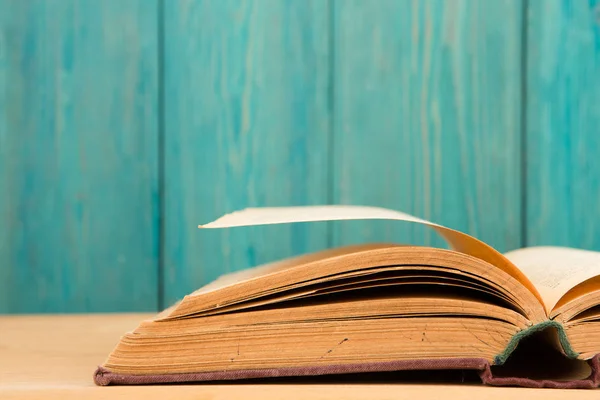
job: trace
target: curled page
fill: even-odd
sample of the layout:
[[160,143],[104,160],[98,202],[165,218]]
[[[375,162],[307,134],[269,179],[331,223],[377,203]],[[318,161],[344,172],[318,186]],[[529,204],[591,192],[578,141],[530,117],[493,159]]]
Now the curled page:
[[508,253],[505,256],[521,269],[538,288],[549,311],[558,308],[575,299],[586,294],[600,289],[600,252],[560,247],[540,246],[516,250]]
[[257,208],[250,208],[225,215],[210,223],[203,225],[199,225],[199,228],[222,228],[246,226],[321,221],[348,220],[394,220],[411,222],[429,226],[436,230],[452,249],[481,259],[499,268],[519,281],[533,293],[543,305],[542,298],[534,286],[522,272],[504,256],[492,247],[469,235],[402,212],[378,207],[339,205],[328,205],[326,206],[273,207]]

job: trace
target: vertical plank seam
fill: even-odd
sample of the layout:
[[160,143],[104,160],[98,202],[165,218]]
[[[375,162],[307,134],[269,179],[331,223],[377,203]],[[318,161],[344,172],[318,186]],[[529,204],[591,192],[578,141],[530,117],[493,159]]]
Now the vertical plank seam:
[[164,0],[157,0],[157,62],[157,75],[158,121],[158,200],[158,249],[157,272],[157,306],[158,312],[164,308],[165,244],[165,221],[166,217],[165,196],[165,106],[164,74],[165,52],[164,50],[165,44]]
[[521,21],[521,86],[520,90],[521,100],[520,141],[520,165],[521,169],[520,180],[521,199],[520,206],[520,236],[521,247],[526,247],[528,243],[528,151],[528,137],[527,133],[528,125],[527,117],[528,103],[528,76],[529,30],[528,22],[529,0],[522,0]]
[[[334,0],[328,0],[328,61],[328,127],[328,146],[327,153],[328,161],[327,165],[328,169],[327,174],[327,204],[334,204],[334,183],[335,178],[334,174],[336,162],[335,157],[335,72],[335,17],[334,13],[335,7]],[[327,222],[326,235],[327,233],[326,243],[328,248],[332,247],[334,242],[333,233],[333,222]]]

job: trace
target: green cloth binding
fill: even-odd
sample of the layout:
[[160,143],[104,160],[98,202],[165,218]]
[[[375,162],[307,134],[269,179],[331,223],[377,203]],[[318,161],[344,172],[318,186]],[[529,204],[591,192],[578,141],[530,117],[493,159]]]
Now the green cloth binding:
[[549,328],[555,328],[558,334],[560,343],[566,355],[570,358],[576,358],[579,354],[572,349],[563,326],[555,321],[549,320],[532,326],[519,332],[512,337],[505,350],[494,358],[494,365],[501,365],[505,363],[509,357],[517,347],[519,343],[522,339],[531,335]]

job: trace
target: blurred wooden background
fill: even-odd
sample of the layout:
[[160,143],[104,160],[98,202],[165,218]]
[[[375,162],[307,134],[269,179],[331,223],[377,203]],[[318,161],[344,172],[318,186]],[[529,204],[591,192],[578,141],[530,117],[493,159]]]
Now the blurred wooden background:
[[195,226],[243,207],[339,203],[383,206],[405,211],[468,232],[504,251],[528,245],[564,245],[600,250],[600,0],[385,0],[371,1],[349,0],[0,0],[0,313],[158,310],[223,273],[282,257],[339,244],[379,240],[439,245],[432,232],[401,223],[375,222],[324,223],[201,231]]

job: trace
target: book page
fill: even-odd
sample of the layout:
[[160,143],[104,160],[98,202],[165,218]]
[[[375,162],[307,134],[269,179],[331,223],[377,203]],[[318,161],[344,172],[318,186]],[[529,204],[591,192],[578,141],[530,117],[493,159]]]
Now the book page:
[[214,281],[200,288],[192,293],[192,295],[198,295],[221,289],[225,287],[233,286],[242,282],[269,274],[276,273],[284,270],[288,270],[301,265],[324,259],[372,249],[385,248],[391,245],[380,244],[370,244],[347,246],[339,248],[330,249],[276,261],[266,264],[248,269],[234,272],[228,274],[222,275]]
[[448,243],[453,250],[479,258],[499,268],[519,281],[528,289],[542,302],[541,297],[534,286],[524,274],[500,253],[488,245],[466,234],[413,216],[408,214],[388,209],[375,207],[340,205],[324,206],[277,207],[265,208],[250,208],[225,215],[213,222],[198,227],[201,228],[221,228],[241,226],[276,224],[299,222],[343,220],[362,220],[375,219],[404,221],[426,225],[436,230]]
[[[510,252],[505,254],[534,284],[543,298],[545,306],[548,311],[585,293],[569,293],[575,286],[589,279],[600,275],[600,253],[591,251],[560,247],[531,247]],[[585,292],[589,292],[595,288],[586,287]]]

